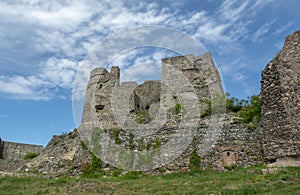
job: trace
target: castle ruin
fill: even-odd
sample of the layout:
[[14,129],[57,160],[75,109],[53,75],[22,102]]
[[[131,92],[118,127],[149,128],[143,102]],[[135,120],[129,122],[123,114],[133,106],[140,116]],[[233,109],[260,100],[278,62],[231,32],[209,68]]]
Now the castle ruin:
[[[103,149],[112,150],[111,156],[115,156],[114,144],[132,153],[152,151],[167,146],[172,140],[171,138],[188,135],[190,139],[184,141],[177,139],[172,150],[176,152],[184,147],[183,151],[165,164],[156,164],[165,171],[187,171],[189,167],[189,160],[195,147],[201,152],[201,146],[208,140],[204,138],[211,130],[216,133],[217,137],[205,153],[200,153],[201,161],[201,168],[224,169],[224,167],[238,166],[243,167],[266,163],[271,163],[285,159],[294,159],[299,165],[300,147],[299,121],[300,117],[300,31],[297,31],[286,38],[283,49],[266,67],[262,72],[261,91],[261,99],[262,109],[260,126],[255,129],[249,129],[247,125],[234,122],[232,113],[226,113],[222,121],[222,126],[210,125],[214,114],[210,117],[199,119],[199,115],[206,107],[205,101],[223,93],[220,78],[209,53],[196,57],[192,55],[181,56],[162,59],[162,76],[161,81],[147,81],[139,85],[135,82],[126,82],[120,83],[120,68],[112,67],[110,72],[103,68],[94,69],[91,73],[90,78],[86,91],[82,121],[78,131],[72,131],[68,134],[53,137],[47,146],[42,151],[42,146],[34,146],[0,141],[1,166],[6,158],[13,160],[23,158],[27,152],[41,152],[40,156],[25,165],[26,169],[35,169],[40,173],[59,173],[80,174],[86,165],[91,162],[91,155],[92,147],[86,148],[84,142],[93,145],[93,140],[88,137],[94,133],[104,132],[112,144]],[[114,164],[108,165],[104,163],[103,167],[113,167]],[[284,166],[287,161],[282,161]],[[96,126],[99,131],[95,131]]]
[[[112,140],[114,133],[118,129],[119,144],[127,149],[146,150],[138,145],[148,145],[150,150],[154,148],[154,140],[158,138],[163,146],[170,141],[170,135],[179,130],[184,131],[185,127],[180,125],[180,117],[184,116],[184,112],[174,113],[175,106],[182,103],[184,108],[197,110],[190,117],[191,121],[198,123],[193,131],[193,142],[176,158],[164,165],[167,170],[186,170],[189,164],[188,160],[191,154],[192,149],[196,147],[200,151],[209,127],[210,119],[197,120],[200,112],[206,108],[205,100],[211,99],[218,93],[223,94],[219,75],[214,66],[211,56],[207,53],[201,56],[195,57],[191,55],[181,56],[162,59],[162,81],[146,81],[140,85],[135,82],[120,83],[120,71],[118,67],[112,67],[110,74],[104,67],[93,70],[87,87],[81,129],[85,134],[86,129],[92,129],[92,127],[87,127],[86,124],[97,124],[99,128],[107,130]],[[300,81],[300,30],[287,37],[285,44],[282,50],[266,67],[262,74],[262,89],[261,93],[262,107],[262,116],[261,126],[252,131],[243,124],[236,124],[230,115],[226,114],[221,129],[209,129],[217,132],[217,138],[206,153],[201,156],[203,167],[247,166],[276,161],[276,159],[287,157],[298,159],[300,150],[299,131],[300,95],[299,91]],[[128,132],[131,128],[141,133],[143,129],[148,132],[135,139],[132,148],[129,143]],[[170,69],[180,71],[183,74],[171,73]],[[160,108],[165,108],[164,113]],[[190,126],[191,122],[184,125]],[[179,139],[178,145],[182,144]]]
[[[140,85],[135,82],[128,82],[120,83],[120,71],[118,67],[113,67],[109,73],[105,68],[96,68],[91,73],[90,80],[87,86],[82,122],[79,130],[82,138],[92,145],[91,141],[88,136],[92,135],[95,127],[102,129],[109,134],[111,140],[128,150],[144,151],[155,150],[158,139],[160,147],[170,147],[172,135],[180,135],[173,144],[171,153],[178,155],[162,166],[166,169],[172,171],[187,170],[189,165],[189,159],[194,148],[206,152],[200,153],[203,167],[223,168],[227,166],[245,166],[254,165],[262,162],[262,152],[259,136],[261,136],[260,129],[251,132],[244,124],[231,124],[229,115],[214,122],[222,125],[210,125],[212,118],[200,119],[200,115],[207,107],[206,100],[213,99],[224,94],[219,74],[209,53],[196,57],[192,55],[181,56],[162,59],[162,81],[146,81]],[[138,132],[139,136],[134,135],[134,139],[130,140],[133,132]],[[213,140],[206,146],[205,144],[209,139]],[[212,132],[217,135],[207,137]],[[185,110],[192,111],[186,114]],[[111,146],[106,151],[112,150]],[[186,136],[189,139],[181,139]]]

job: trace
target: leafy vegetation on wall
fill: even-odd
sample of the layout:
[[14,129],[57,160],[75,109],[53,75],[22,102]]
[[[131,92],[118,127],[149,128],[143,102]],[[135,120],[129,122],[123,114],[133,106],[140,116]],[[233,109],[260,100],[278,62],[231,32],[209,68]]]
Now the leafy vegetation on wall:
[[213,109],[215,113],[222,110],[222,108],[218,108],[218,104],[219,106],[218,102],[222,101],[222,98],[227,98],[225,99],[226,103],[226,112],[229,112],[236,113],[241,120],[239,121],[242,123],[248,124],[248,128],[251,129],[255,129],[260,121],[261,107],[260,96],[258,95],[254,95],[245,100],[246,99],[238,100],[240,99],[234,97],[230,97],[230,93],[229,95],[227,92],[226,97],[218,96],[214,99],[206,101],[207,107],[207,109],[199,115],[203,118],[212,114],[212,101],[217,107]]

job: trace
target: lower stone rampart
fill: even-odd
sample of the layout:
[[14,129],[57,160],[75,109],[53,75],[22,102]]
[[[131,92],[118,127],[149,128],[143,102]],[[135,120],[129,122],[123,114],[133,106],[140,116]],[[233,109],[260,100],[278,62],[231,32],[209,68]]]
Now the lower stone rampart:
[[9,160],[19,160],[24,158],[26,154],[31,153],[36,153],[38,154],[42,152],[43,146],[38,145],[24,144],[22,143],[8,142],[0,140],[0,155],[2,159]]

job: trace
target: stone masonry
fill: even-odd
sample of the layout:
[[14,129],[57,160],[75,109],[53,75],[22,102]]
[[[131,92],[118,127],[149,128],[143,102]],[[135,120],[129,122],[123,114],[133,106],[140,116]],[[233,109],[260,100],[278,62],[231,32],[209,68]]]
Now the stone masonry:
[[38,154],[42,152],[43,146],[37,145],[27,144],[11,142],[3,141],[0,138],[0,155],[2,159],[9,160],[18,160],[23,159],[26,154],[29,153],[36,153]]
[[261,89],[262,117],[261,124],[263,131],[263,140],[264,156],[267,161],[275,161],[276,159],[288,156],[300,156],[300,30],[287,37],[283,48],[277,55],[265,68],[262,73]]
[[[92,125],[98,125],[99,129],[103,129],[110,135],[110,139],[113,140],[116,131],[120,131],[118,134],[119,146],[129,149],[142,151],[155,149],[156,140],[159,140],[161,148],[168,145],[172,136],[178,133],[185,133],[175,140],[176,144],[172,148],[173,151],[180,150],[186,143],[182,143],[182,137],[189,135],[184,134],[193,131],[190,137],[194,137],[195,141],[189,140],[190,144],[173,160],[164,165],[163,168],[170,171],[183,171],[188,169],[189,161],[193,148],[199,148],[204,141],[203,138],[208,128],[209,118],[199,121],[200,113],[206,109],[206,105],[205,101],[217,95],[223,95],[223,90],[218,72],[214,66],[213,61],[209,53],[196,57],[192,55],[181,56],[162,59],[162,81],[146,81],[140,85],[135,82],[129,82],[119,83],[119,77],[120,75],[118,67],[112,67],[110,74],[105,68],[98,68],[92,71],[86,92],[86,96],[82,123],[79,129],[83,139],[89,139],[84,135],[88,136],[87,132],[94,128]],[[210,148],[208,153],[202,156],[202,168],[223,168],[227,166],[245,166],[254,165],[262,162],[262,155],[260,139],[260,130],[250,131],[245,125],[239,124],[231,124],[230,116],[226,121],[219,121],[225,124],[224,129],[219,133],[218,141]],[[178,113],[174,114],[174,107],[178,104],[183,105],[185,110],[192,110],[196,111],[189,114],[189,119],[182,118],[186,113],[182,110]],[[150,115],[150,121],[147,121],[143,124],[137,125],[135,119],[139,116],[141,112]],[[133,129],[137,132],[143,132],[141,136],[136,136],[131,144],[129,131]],[[152,117],[153,110],[159,116],[158,120]],[[164,108],[165,112],[160,111],[161,106]],[[183,126],[181,121],[187,121]],[[162,124],[158,123],[161,121],[165,122]],[[197,123],[194,127],[192,123]]]
[[[79,129],[59,136],[54,136],[46,147],[8,142],[0,140],[0,171],[27,170],[44,174],[53,173],[58,176],[63,174],[80,175],[91,162],[91,152],[94,148],[87,144],[92,143],[100,137],[88,138],[91,134],[95,135],[100,132],[107,134],[110,145],[104,148],[111,157],[115,155],[114,145],[123,148],[124,153],[146,152],[166,147],[173,139],[174,143],[170,155],[175,155],[174,159],[161,166],[157,163],[159,169],[149,171],[152,173],[180,171],[187,171],[189,167],[189,160],[194,149],[202,150],[203,143],[207,142],[205,135],[210,131],[217,132],[217,138],[214,143],[210,145],[206,153],[200,155],[201,159],[201,168],[223,169],[236,166],[245,167],[265,163],[276,162],[286,164],[287,159],[299,162],[300,150],[300,135],[299,131],[300,123],[300,31],[297,31],[286,38],[283,49],[266,67],[262,73],[261,104],[262,102],[261,125],[255,129],[249,129],[246,124],[241,124],[234,120],[236,114],[226,113],[223,121],[212,120],[218,113],[199,119],[200,114],[207,106],[205,101],[223,94],[220,77],[218,72],[209,53],[196,57],[192,55],[181,56],[162,59],[162,81],[147,81],[139,85],[135,82],[126,82],[120,83],[120,69],[114,66],[109,73],[105,68],[97,68],[92,71],[86,91],[82,121]],[[41,153],[38,157],[30,161],[26,161],[22,158],[29,152]],[[114,164],[103,164],[103,169],[114,169]],[[182,137],[187,136],[193,139],[182,141]],[[176,153],[182,145],[185,149],[180,153]],[[214,125],[210,128],[211,123],[222,123],[222,126]]]

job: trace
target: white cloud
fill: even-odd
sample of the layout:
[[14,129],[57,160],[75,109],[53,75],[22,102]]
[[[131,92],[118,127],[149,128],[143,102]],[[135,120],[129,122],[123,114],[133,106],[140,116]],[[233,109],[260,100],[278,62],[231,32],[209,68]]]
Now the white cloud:
[[218,52],[232,52],[233,50],[237,51],[241,49],[240,48],[239,41],[249,38],[249,25],[255,22],[255,16],[259,10],[261,10],[269,3],[274,0],[264,1],[257,1],[254,3],[250,0],[241,1],[235,0],[225,0],[220,6],[213,16],[207,14],[203,12],[201,16],[201,20],[197,25],[197,29],[194,33],[194,37],[206,43],[212,44],[218,47],[215,48],[221,50]]
[[[40,68],[35,75],[21,76],[20,75],[6,76],[4,75],[0,76],[0,93],[5,94],[7,97],[15,99],[43,100],[47,100],[54,97],[58,91],[63,90],[70,90],[72,86],[76,70],[77,63],[73,61],[68,59],[64,59],[50,58],[45,62],[41,63]],[[60,96],[61,98],[65,98],[64,96]]]
[[122,54],[109,65],[111,66],[119,66],[121,70],[121,82],[128,81],[137,81],[137,83],[143,83],[144,80],[156,79],[156,80],[160,79],[161,75],[161,58],[168,57],[175,54],[170,51],[162,49],[156,49],[153,51],[149,51],[152,49],[147,48],[138,48]]
[[220,10],[221,18],[229,21],[232,23],[237,21],[242,17],[245,15],[245,11],[250,8],[249,7],[250,2],[248,1],[241,1],[243,2],[236,0],[225,0],[220,7],[219,12]]
[[261,37],[267,33],[268,33],[271,27],[276,21],[278,19],[273,19],[272,21],[268,22],[267,21],[264,25],[260,26],[254,34],[253,41],[256,42],[261,42],[262,40],[262,38]]
[[281,26],[277,29],[275,30],[273,34],[279,34],[285,31],[290,27],[291,27],[294,22],[291,21],[289,22],[288,23]]
[[[236,0],[232,1],[225,0],[212,16],[202,10],[181,14],[179,7],[188,2],[186,1],[182,4],[171,4],[175,7],[169,7],[164,4],[127,1],[105,1],[88,3],[84,1],[69,2],[57,1],[44,1],[34,0],[15,3],[8,1],[0,1],[0,35],[2,42],[0,46],[0,52],[11,51],[14,55],[9,56],[12,60],[6,60],[1,56],[0,61],[5,66],[13,65],[15,70],[30,66],[34,71],[30,74],[21,76],[17,74],[13,75],[9,74],[0,76],[0,93],[11,98],[22,99],[45,100],[57,97],[67,97],[72,87],[76,70],[86,54],[101,40],[109,34],[144,25],[162,25],[174,27],[190,34],[196,39],[217,45],[219,50],[228,52],[231,48],[238,49],[237,41],[247,36],[248,31],[247,26],[252,22],[251,18],[256,11],[262,8],[266,1],[257,1],[253,4],[250,0],[241,2]],[[152,65],[164,54],[154,53],[152,57],[135,58],[133,63],[123,71],[123,78],[130,79],[139,78],[140,80],[149,76],[157,74],[157,67]],[[29,55],[40,59],[40,63],[32,64],[27,60],[21,60],[28,64],[17,62],[19,52]],[[269,30],[267,25],[264,29],[259,30],[256,36],[258,38]],[[126,63],[131,60],[128,57],[127,62],[124,58],[122,63]],[[21,50],[20,46],[27,46]]]

